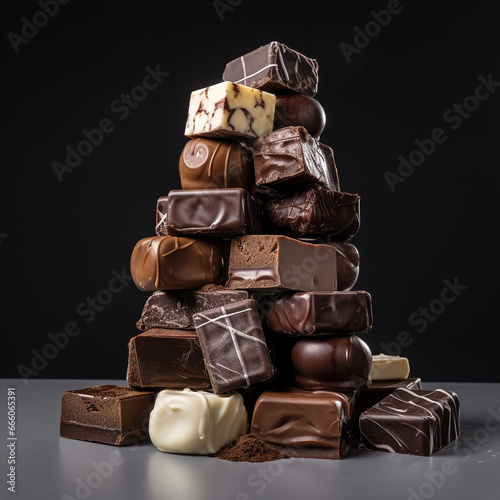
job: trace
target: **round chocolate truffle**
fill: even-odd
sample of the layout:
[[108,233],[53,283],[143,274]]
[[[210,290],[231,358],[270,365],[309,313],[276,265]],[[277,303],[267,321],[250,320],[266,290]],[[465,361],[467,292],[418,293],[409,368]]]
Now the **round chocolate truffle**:
[[288,95],[277,95],[275,107],[274,130],[285,127],[292,126],[303,126],[311,136],[317,139],[325,128],[326,120],[324,109],[314,98],[300,94],[292,94]]
[[350,391],[365,388],[368,384],[372,361],[372,355],[368,345],[355,335],[347,335],[324,338],[299,340],[292,349],[292,362],[296,375],[296,383],[301,389],[314,390]]

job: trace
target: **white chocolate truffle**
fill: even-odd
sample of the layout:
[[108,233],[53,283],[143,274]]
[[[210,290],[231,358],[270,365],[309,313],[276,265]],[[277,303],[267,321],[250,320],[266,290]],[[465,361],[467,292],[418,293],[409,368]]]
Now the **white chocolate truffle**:
[[242,397],[239,393],[233,392],[222,394],[216,394],[204,391],[178,390],[165,389],[158,393],[153,410],[150,415],[149,432],[151,440],[158,450],[165,452],[172,453],[206,455],[215,453],[226,444],[247,432],[248,419]]
[[231,139],[246,138],[256,138],[273,131],[276,96],[267,92],[230,82],[222,82],[203,89],[193,91],[191,95],[185,132],[187,137],[223,137]]
[[410,370],[408,359],[403,357],[395,356],[391,356],[383,354],[372,355],[372,366],[370,374],[371,381],[390,380],[399,380],[408,378]]

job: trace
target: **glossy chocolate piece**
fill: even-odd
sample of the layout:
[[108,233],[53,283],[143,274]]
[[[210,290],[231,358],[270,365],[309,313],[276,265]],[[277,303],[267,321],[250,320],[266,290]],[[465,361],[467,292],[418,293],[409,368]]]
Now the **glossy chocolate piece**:
[[372,356],[369,347],[356,335],[345,335],[328,338],[310,338],[296,342],[292,350],[292,363],[295,370],[297,385],[303,389],[310,390],[353,391],[365,388],[369,383],[369,377],[372,361]]
[[258,399],[254,409],[251,428],[251,433],[263,440],[270,443],[290,456],[312,458],[321,458],[340,459],[348,449],[350,435],[354,419],[353,398],[352,394],[324,391],[306,391],[295,388],[283,388],[264,392]]
[[251,149],[235,141],[204,138],[198,138],[188,141],[184,147],[179,160],[179,172],[182,189],[242,188],[251,192],[255,189],[253,163]]
[[270,290],[276,291],[285,290],[307,291],[322,290],[337,290],[337,275],[336,250],[328,245],[306,243],[282,235],[248,235],[232,239],[229,262],[229,279],[225,286],[230,289]]
[[360,197],[356,194],[343,193],[331,190],[317,184],[311,184],[301,191],[279,195],[272,198],[265,205],[265,215],[271,223],[272,230],[297,237],[327,236],[331,239],[342,240],[348,240],[356,234],[360,226]]
[[126,387],[110,385],[92,387],[80,390],[74,390],[65,392],[61,400],[60,434],[62,437],[115,445],[125,445],[148,439],[148,426],[149,416],[154,404],[154,392],[139,391]]
[[388,396],[362,414],[359,419],[360,437],[361,435],[360,448],[372,450],[423,456],[431,455],[456,439],[460,433],[458,396],[454,392],[438,389],[433,391],[411,390],[398,388]]
[[280,95],[276,96],[274,123],[274,130],[290,126],[303,126],[312,137],[318,139],[325,127],[326,121],[325,111],[318,101],[311,97],[301,94],[291,94],[289,95]]
[[277,94],[295,92],[312,96],[316,95],[318,84],[318,64],[316,60],[309,58],[277,41],[273,41],[228,63],[222,76],[223,80],[239,83]]
[[219,137],[233,140],[246,139],[254,139],[272,131],[274,120],[275,101],[277,97],[273,94],[243,85],[230,82],[221,82],[212,86],[191,92],[185,135],[189,137]]
[[156,232],[163,235],[193,236],[232,237],[247,234],[262,233],[262,202],[256,199],[248,192],[241,188],[221,188],[219,189],[187,190],[173,190],[169,192],[168,196],[159,198],[157,203]]
[[422,383],[420,378],[409,378],[402,380],[371,381],[371,385],[361,390],[356,393],[356,410],[357,414],[360,414],[373,406],[399,388],[405,388],[411,390],[422,390]]
[[202,389],[210,387],[210,381],[205,366],[203,355],[201,350],[197,333],[193,330],[157,329],[151,329],[132,338],[128,344],[129,354],[127,374],[127,380],[130,387],[143,388],[180,388]]
[[171,236],[155,236],[141,239],[136,245],[132,253],[130,266],[133,279],[139,289],[145,291],[191,289],[195,289],[210,283],[220,284],[224,274],[224,260],[222,244],[214,240]]
[[255,179],[256,184],[260,190],[269,188],[281,190],[287,188],[301,186],[307,183],[316,183],[335,191],[339,190],[338,174],[332,150],[309,135],[303,126],[282,128],[261,137],[254,142],[253,147]]
[[373,322],[371,295],[364,291],[335,291],[331,292],[307,292],[291,294],[284,294],[274,300],[270,299],[266,304],[261,306],[265,324],[270,331],[282,334],[308,336],[354,333],[366,333],[371,329]]
[[214,393],[228,392],[232,390],[268,380],[274,373],[268,349],[257,311],[255,300],[250,299],[198,313],[193,316],[194,325],[197,331],[207,370],[209,374]]
[[143,331],[154,328],[179,329],[194,329],[192,318],[193,314],[209,309],[248,299],[248,292],[241,290],[226,290],[218,289],[211,291],[206,291],[202,290],[176,291],[157,291],[152,294],[146,302],[142,312],[141,317],[137,323],[137,328]]

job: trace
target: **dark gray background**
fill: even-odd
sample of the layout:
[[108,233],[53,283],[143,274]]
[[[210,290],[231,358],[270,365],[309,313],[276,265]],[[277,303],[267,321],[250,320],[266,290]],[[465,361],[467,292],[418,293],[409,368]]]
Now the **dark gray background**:
[[[356,288],[372,293],[375,319],[373,331],[363,337],[374,352],[400,353],[409,357],[413,375],[427,380],[456,381],[499,381],[497,345],[496,294],[492,291],[497,279],[496,197],[499,178],[497,147],[500,86],[459,124],[453,107],[474,93],[481,77],[500,83],[500,67],[498,58],[500,9],[487,1],[427,3],[401,0],[398,14],[347,61],[339,45],[344,42],[353,45],[355,34],[374,19],[371,12],[387,9],[388,1],[306,3],[299,10],[290,3],[228,0],[219,2],[232,8],[219,15],[213,2],[69,2],[15,50],[8,36],[21,35],[25,19],[44,24],[41,5],[34,1],[11,2],[3,6],[2,25],[4,140],[1,176],[0,239],[2,326],[8,361],[2,364],[0,376],[17,377],[26,369],[31,378],[124,378],[126,369],[128,340],[137,333],[135,325],[147,296],[126,279],[120,293],[105,292],[114,273],[127,274],[131,250],[138,239],[154,234],[155,200],[179,185],[177,161],[186,139],[183,135],[190,91],[219,82],[226,63],[244,53],[275,39],[319,61],[320,83],[317,99],[326,110],[327,124],[321,140],[335,150],[342,190],[362,195],[362,228],[352,241],[361,253],[361,274]],[[442,128],[448,138],[392,192],[384,176],[385,171],[397,172],[399,154],[407,158],[436,128]],[[60,183],[51,164],[65,161],[67,145],[73,148],[85,137],[81,131],[95,129],[107,117],[114,128],[71,173],[65,173]],[[142,82],[148,66],[170,74],[152,91],[134,94],[142,99],[127,115],[115,102]],[[97,296],[107,303],[91,314],[86,300]],[[57,335],[66,328],[77,336]],[[54,335],[61,345],[54,348]]]

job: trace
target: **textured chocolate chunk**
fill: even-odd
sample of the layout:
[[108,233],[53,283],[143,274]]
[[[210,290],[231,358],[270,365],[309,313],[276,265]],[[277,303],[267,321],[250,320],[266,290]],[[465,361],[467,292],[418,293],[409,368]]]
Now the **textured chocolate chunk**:
[[209,309],[248,299],[248,292],[241,290],[215,290],[211,291],[197,290],[191,290],[187,291],[156,291],[149,297],[143,309],[141,317],[137,323],[137,328],[143,331],[154,328],[179,329],[194,329],[192,318],[193,314]]
[[272,131],[274,121],[275,95],[250,87],[229,82],[222,82],[206,88],[193,91],[191,95],[185,132],[187,137],[216,137],[227,138],[236,140],[241,139],[254,139]]
[[213,389],[215,393],[227,392],[242,387],[268,380],[274,373],[268,349],[257,312],[255,300],[250,299],[194,314],[193,320],[198,336]]
[[325,127],[326,121],[325,111],[318,101],[311,97],[300,94],[290,94],[288,95],[280,95],[276,96],[274,123],[274,130],[290,126],[303,126],[312,137],[318,139]]
[[224,261],[222,244],[214,240],[204,239],[197,239],[173,236],[155,236],[141,239],[136,245],[132,253],[130,266],[133,279],[137,287],[144,291],[187,289],[195,289],[209,283],[220,283],[224,275]]
[[167,196],[159,198],[157,204],[156,229],[157,234],[166,235],[232,237],[245,234],[261,233],[262,209],[262,201],[255,199],[252,195],[242,188],[222,188],[214,189],[171,190]]
[[129,356],[127,374],[127,380],[130,387],[145,388],[180,388],[202,389],[210,387],[210,380],[205,365],[197,333],[193,330],[155,329],[151,329],[132,338],[129,343]]
[[274,300],[270,298],[260,307],[266,325],[272,332],[291,335],[319,335],[355,333],[366,333],[371,329],[373,321],[371,295],[364,291],[334,291],[332,292],[307,292],[291,294],[284,294]]
[[252,420],[251,433],[276,447],[290,456],[297,457],[339,459],[347,452],[354,419],[353,395],[326,391],[306,391],[294,388],[283,388],[264,392],[257,401]]
[[229,278],[225,288],[233,289],[272,290],[287,290],[310,291],[319,290],[326,291],[337,290],[337,276],[336,249],[329,245],[307,243],[284,236],[278,235],[248,235],[234,238],[231,243],[231,247],[229,263]]
[[354,391],[366,387],[369,383],[369,375],[372,363],[372,356],[369,348],[357,335],[346,335],[327,338],[310,338],[296,342],[292,350],[292,363],[296,373],[296,382],[299,387],[308,390]]
[[361,439],[360,448],[397,453],[426,456],[430,455],[449,444],[458,437],[460,432],[459,417],[459,398],[454,392],[439,389],[432,391],[410,390],[402,388],[398,388],[388,396],[363,413],[359,419],[359,423]]
[[305,183],[315,182],[335,191],[339,190],[338,174],[331,148],[322,144],[307,133],[306,129],[301,126],[282,128],[265,135],[256,140],[253,145],[255,181],[258,188],[287,189],[291,186],[301,186]]
[[317,184],[311,184],[304,189],[297,192],[278,195],[270,199],[265,205],[265,214],[272,227],[271,231],[284,233],[297,237],[327,236],[331,239],[342,240],[348,240],[356,234],[360,226],[360,197],[356,194],[343,193],[331,190]]
[[139,391],[126,387],[110,385],[92,387],[80,390],[74,390],[65,392],[61,400],[60,436],[68,438],[83,440],[115,445],[125,445],[148,439],[148,426],[149,416],[154,404],[154,392]]
[[222,76],[223,80],[239,83],[278,94],[283,93],[295,92],[312,96],[316,95],[318,84],[318,64],[316,60],[309,58],[277,41],[273,41],[228,63]]
[[253,161],[251,149],[240,143],[229,140],[221,140],[206,138],[198,138],[188,141],[184,147],[179,160],[179,172],[182,189],[234,188],[239,187],[251,192],[255,190],[254,178]]

